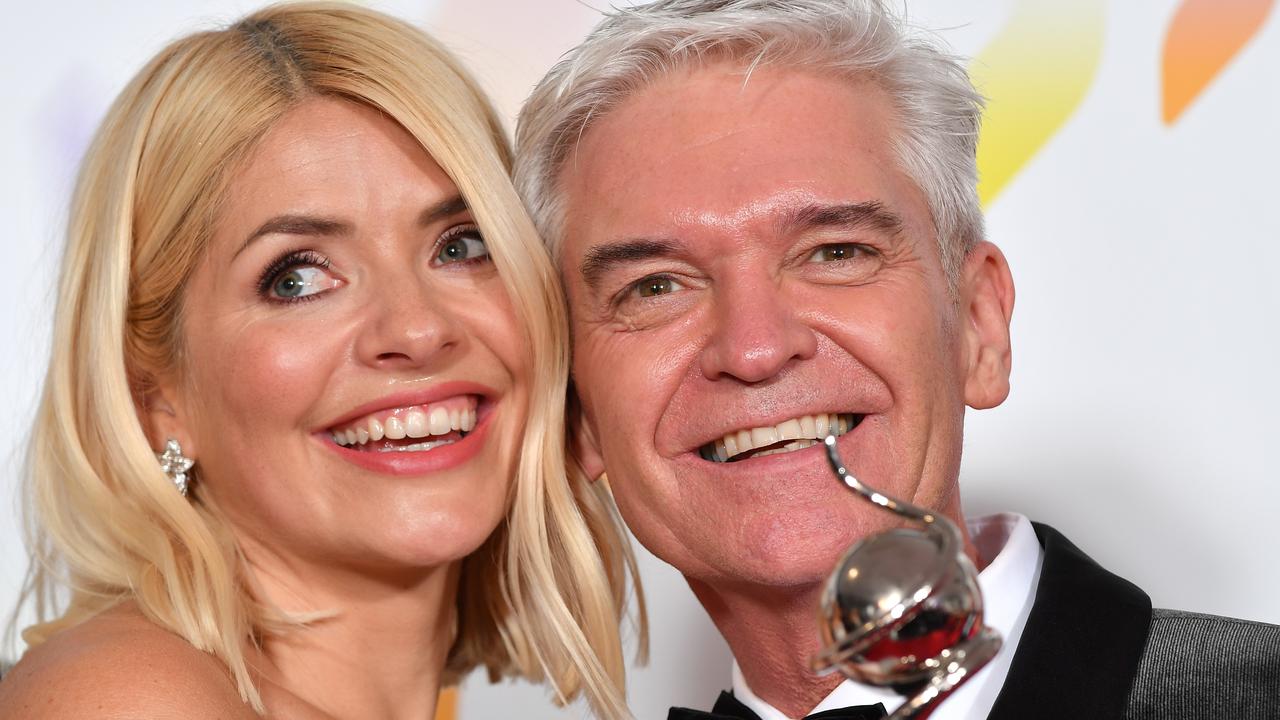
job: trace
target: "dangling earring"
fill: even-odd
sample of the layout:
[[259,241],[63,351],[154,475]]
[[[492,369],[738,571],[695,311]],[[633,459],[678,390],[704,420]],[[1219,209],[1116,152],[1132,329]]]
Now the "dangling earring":
[[168,438],[166,443],[164,452],[156,454],[156,458],[160,462],[162,470],[183,496],[188,494],[188,472],[193,466],[195,461],[183,455],[181,446],[176,439]]

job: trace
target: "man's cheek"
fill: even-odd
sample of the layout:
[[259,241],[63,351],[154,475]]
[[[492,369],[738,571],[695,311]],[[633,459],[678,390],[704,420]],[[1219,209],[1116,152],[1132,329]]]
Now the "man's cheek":
[[584,345],[575,353],[574,378],[579,392],[593,411],[592,415],[608,424],[615,425],[626,420],[634,424],[634,418],[646,408],[641,402],[648,386],[644,367],[634,367],[635,353],[618,352],[621,348],[614,347],[605,352],[599,345]]

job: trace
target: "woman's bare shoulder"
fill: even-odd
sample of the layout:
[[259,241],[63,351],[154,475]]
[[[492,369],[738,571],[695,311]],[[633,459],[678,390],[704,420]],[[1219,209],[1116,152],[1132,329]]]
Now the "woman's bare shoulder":
[[235,686],[219,660],[194,648],[185,640],[151,623],[135,610],[120,607],[61,632],[31,650],[0,681],[0,720],[57,720],[78,718],[182,718],[243,720],[259,718],[240,698]]

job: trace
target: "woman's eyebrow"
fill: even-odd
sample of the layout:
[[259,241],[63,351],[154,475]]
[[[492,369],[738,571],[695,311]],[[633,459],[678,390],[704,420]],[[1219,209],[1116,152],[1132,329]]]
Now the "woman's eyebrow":
[[[263,223],[249,235],[236,252],[233,259],[240,254],[257,239],[266,235],[279,234],[334,237],[351,234],[353,226],[335,218],[291,213],[272,217]],[[444,219],[468,210],[467,202],[458,194],[428,206],[420,214],[416,223],[421,227],[429,226]]]
[[258,239],[269,234],[284,234],[310,236],[336,236],[349,234],[352,229],[350,225],[334,218],[296,214],[284,214],[268,219],[249,235],[233,256],[232,260]]
[[469,207],[465,199],[458,194],[438,202],[424,209],[417,220],[419,227],[426,227],[457,214],[467,211]]

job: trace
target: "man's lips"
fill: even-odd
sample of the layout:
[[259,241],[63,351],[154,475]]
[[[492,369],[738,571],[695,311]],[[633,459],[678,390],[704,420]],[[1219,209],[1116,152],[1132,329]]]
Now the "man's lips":
[[774,425],[744,428],[730,432],[699,447],[698,454],[704,460],[715,463],[734,462],[747,459],[792,452],[810,447],[829,435],[839,436],[857,427],[865,415],[854,413],[818,413],[788,419]]

